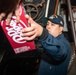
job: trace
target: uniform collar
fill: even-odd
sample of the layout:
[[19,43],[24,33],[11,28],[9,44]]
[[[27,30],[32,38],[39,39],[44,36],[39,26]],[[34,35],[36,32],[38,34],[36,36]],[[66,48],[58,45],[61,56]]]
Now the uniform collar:
[[65,35],[61,34],[57,37],[57,39],[64,38],[64,36]]

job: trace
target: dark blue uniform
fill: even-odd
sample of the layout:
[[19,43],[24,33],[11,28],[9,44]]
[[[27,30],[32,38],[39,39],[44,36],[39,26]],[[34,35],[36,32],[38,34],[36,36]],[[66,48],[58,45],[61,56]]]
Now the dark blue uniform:
[[44,49],[44,51],[42,55],[42,59],[40,65],[38,73],[38,75],[67,75],[67,71],[70,59],[71,55],[71,48],[69,43],[66,39],[63,34],[62,34],[55,38],[50,34],[48,32],[46,29],[43,29],[43,33],[42,34],[39,38],[39,40]]

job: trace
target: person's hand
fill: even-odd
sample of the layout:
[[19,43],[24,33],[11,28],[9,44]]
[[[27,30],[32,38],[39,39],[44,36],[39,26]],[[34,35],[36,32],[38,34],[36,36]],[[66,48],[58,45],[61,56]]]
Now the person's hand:
[[5,13],[1,13],[0,16],[0,22],[3,18],[4,16],[5,18]]
[[27,18],[29,26],[27,28],[23,28],[22,31],[22,36],[25,37],[25,40],[29,41],[33,40],[37,37],[41,36],[41,35],[43,31],[43,27],[34,21],[31,17],[26,14],[25,17]]
[[[15,11],[16,20],[17,24],[20,20],[20,14],[19,7],[17,7]],[[9,25],[13,14],[12,11],[7,17],[6,21],[6,25]]]
[[[15,12],[16,20],[17,24],[20,20],[20,18],[19,11],[20,13],[19,8],[16,8]],[[6,19],[6,25],[9,25],[13,14],[13,12],[12,12],[10,13],[9,13]],[[5,13],[1,13],[0,16],[0,21],[2,21],[2,19],[7,15]]]

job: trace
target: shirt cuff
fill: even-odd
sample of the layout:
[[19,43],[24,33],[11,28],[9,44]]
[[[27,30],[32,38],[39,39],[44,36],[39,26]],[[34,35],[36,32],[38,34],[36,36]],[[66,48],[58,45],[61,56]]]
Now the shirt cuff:
[[42,35],[37,39],[42,40],[46,39],[47,35],[48,37],[48,32],[44,27],[43,30]]

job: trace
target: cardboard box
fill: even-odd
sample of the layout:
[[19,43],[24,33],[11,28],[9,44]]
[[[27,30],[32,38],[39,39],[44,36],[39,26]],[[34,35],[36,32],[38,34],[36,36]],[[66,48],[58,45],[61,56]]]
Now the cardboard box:
[[34,41],[27,42],[25,39],[25,37],[21,37],[21,30],[22,28],[26,28],[28,26],[28,22],[26,18],[25,17],[25,13],[23,8],[20,4],[20,22],[18,23],[16,23],[16,16],[12,16],[12,18],[9,26],[6,26],[6,20],[1,21],[1,26],[8,40],[11,45],[11,46],[16,54],[18,53],[27,52],[25,51],[35,50],[36,48],[34,42]]

